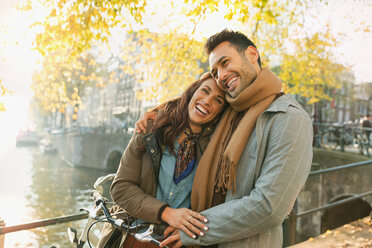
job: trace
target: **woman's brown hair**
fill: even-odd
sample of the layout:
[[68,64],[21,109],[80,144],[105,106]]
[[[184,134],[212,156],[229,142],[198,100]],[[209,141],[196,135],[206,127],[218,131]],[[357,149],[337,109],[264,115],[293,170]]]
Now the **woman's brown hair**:
[[188,111],[188,105],[195,92],[207,79],[212,78],[211,74],[209,72],[202,75],[199,80],[196,81],[191,84],[180,97],[174,99],[167,102],[163,109],[165,113],[158,117],[152,129],[153,132],[157,133],[157,130],[164,129],[163,139],[164,143],[173,153],[174,147],[174,142],[179,134],[189,125],[188,120],[189,120]]

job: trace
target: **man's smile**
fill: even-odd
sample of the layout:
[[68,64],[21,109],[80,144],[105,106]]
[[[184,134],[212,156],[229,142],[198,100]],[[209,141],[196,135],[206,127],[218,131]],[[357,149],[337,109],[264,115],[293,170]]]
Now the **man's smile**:
[[236,75],[232,75],[234,76],[230,76],[226,81],[225,84],[224,84],[227,89],[229,90],[233,89],[237,86],[237,82],[238,76]]

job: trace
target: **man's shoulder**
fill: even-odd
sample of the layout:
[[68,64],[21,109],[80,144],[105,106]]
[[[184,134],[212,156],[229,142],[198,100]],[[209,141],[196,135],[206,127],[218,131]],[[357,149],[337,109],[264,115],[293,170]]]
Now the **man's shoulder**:
[[274,100],[271,104],[265,111],[265,112],[269,112],[273,113],[278,112],[286,113],[290,114],[299,113],[309,116],[309,115],[304,109],[301,105],[301,104],[296,101],[292,95],[286,94],[285,94]]
[[294,131],[300,128],[303,130],[307,129],[312,131],[312,121],[309,114],[305,111],[301,105],[290,95],[283,95],[274,101],[266,111],[264,117],[260,123],[261,127],[265,130],[276,130],[277,132],[281,132],[284,130],[289,130]]

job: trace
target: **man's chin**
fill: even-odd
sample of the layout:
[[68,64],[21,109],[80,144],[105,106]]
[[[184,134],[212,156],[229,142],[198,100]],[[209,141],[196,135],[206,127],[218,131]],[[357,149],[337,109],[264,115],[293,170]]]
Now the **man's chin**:
[[236,94],[233,90],[232,92],[227,92],[230,97],[232,98],[236,98],[237,95]]

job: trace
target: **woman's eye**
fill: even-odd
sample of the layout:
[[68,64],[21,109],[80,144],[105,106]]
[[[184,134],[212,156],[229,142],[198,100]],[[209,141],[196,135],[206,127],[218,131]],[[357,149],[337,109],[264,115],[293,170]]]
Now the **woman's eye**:
[[221,100],[218,98],[216,98],[216,102],[219,104],[222,104],[223,103],[222,100]]
[[201,90],[205,93],[208,93],[208,91],[204,88]]

